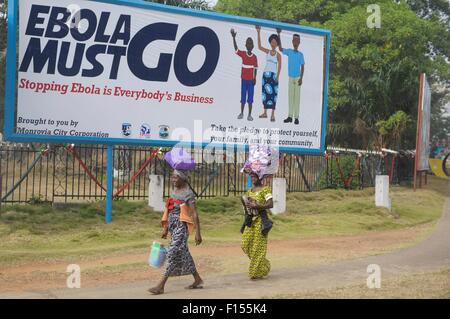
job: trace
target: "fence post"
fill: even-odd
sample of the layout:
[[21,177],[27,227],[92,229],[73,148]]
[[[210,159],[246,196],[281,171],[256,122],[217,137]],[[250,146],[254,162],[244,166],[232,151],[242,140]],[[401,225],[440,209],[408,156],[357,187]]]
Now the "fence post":
[[[310,193],[312,190],[310,186],[306,176],[304,172],[304,167],[302,163],[300,162],[299,157],[300,156],[295,156],[296,161],[298,166],[303,180],[305,185]],[[303,155],[302,158],[303,163],[305,163],[305,158]],[[292,174],[292,172],[291,171],[290,174],[290,178]]]
[[113,189],[113,145],[108,144],[107,147],[107,172],[106,177],[107,181],[106,204],[105,219],[105,223],[108,224],[111,222],[112,218],[112,211]]
[[360,189],[364,189],[363,182],[364,184],[364,177],[363,179],[364,171],[363,163],[364,157],[365,156],[363,153],[362,158],[362,159],[359,164],[360,180]]

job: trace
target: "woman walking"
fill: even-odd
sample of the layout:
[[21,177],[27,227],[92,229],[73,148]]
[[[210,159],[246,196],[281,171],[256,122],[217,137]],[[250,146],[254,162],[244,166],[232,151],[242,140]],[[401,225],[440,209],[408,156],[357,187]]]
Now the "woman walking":
[[195,289],[202,288],[203,281],[198,273],[193,259],[188,248],[188,238],[194,229],[196,229],[195,241],[198,246],[202,241],[200,229],[200,223],[195,201],[195,196],[188,184],[188,176],[183,172],[179,170],[175,170],[170,178],[174,189],[171,196],[167,201],[166,208],[161,221],[163,228],[162,238],[166,239],[169,231],[171,235],[171,241],[167,253],[167,264],[165,272],[161,280],[158,285],[148,290],[151,294],[163,294],[165,285],[169,277],[176,276],[193,275],[195,281],[186,289]]
[[282,62],[281,55],[276,50],[280,43],[279,38],[277,34],[273,34],[269,37],[269,41],[271,49],[264,48],[261,44],[261,34],[260,36],[261,26],[256,26],[257,33],[258,37],[258,47],[262,52],[266,53],[266,64],[265,69],[263,73],[262,94],[262,100],[264,108],[264,112],[258,118],[267,118],[267,110],[270,109],[272,110],[271,115],[271,121],[274,122],[275,120],[275,110],[277,101],[279,77],[281,69]]
[[247,209],[245,222],[243,228],[243,236],[241,246],[243,251],[250,258],[249,273],[250,280],[260,279],[268,275],[271,268],[270,261],[266,258],[268,237],[268,233],[272,226],[272,222],[268,219],[267,210],[273,207],[273,201],[270,187],[262,185],[262,181],[257,174],[251,172],[250,174],[252,181],[252,188],[248,190],[247,195],[246,207]]

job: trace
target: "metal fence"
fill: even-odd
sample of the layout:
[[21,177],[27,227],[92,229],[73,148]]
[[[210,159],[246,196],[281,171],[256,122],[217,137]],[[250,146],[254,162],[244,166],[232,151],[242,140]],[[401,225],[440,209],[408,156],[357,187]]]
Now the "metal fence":
[[[106,183],[106,147],[101,145],[77,145],[72,152],[65,145],[52,145],[45,153],[46,145],[34,144],[17,144],[5,143],[0,145],[0,193],[1,203],[86,201],[104,199],[106,194],[103,187]],[[410,183],[412,179],[414,158],[406,156],[398,156],[395,161],[393,156],[382,158],[377,155],[369,155],[358,158],[358,154],[350,152],[340,152],[332,156],[321,156],[282,154],[278,173],[273,177],[282,177],[286,178],[288,192],[315,191],[331,187],[342,187],[343,179],[352,178],[352,188],[373,187],[376,173],[390,174],[392,184]],[[191,152],[197,163],[197,167],[191,174],[191,185],[196,193],[203,198],[207,197],[236,195],[245,191],[247,182],[246,177],[240,170],[248,154],[238,150],[229,151],[217,150],[213,153],[200,149],[192,149]],[[115,146],[114,151],[114,185],[116,190],[121,189],[149,159],[154,149],[143,147]],[[164,175],[164,195],[168,196],[170,192],[170,171],[161,154],[151,160],[136,178],[117,198],[132,200],[146,200],[148,196],[149,174]],[[163,154],[169,149],[162,149]]]

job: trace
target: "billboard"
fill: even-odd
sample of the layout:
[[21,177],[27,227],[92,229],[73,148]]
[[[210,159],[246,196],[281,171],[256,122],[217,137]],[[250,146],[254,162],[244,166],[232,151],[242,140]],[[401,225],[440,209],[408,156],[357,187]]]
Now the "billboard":
[[77,0],[10,0],[8,16],[9,30],[18,29],[17,35],[12,31],[8,35],[5,135],[7,140],[84,143],[127,144],[161,146],[172,146],[178,143],[216,146],[248,146],[251,142],[279,146],[280,151],[311,154],[323,153],[325,145],[330,37],[330,31],[301,26],[168,6],[140,1],[100,0],[93,1]]
[[430,127],[431,105],[431,90],[425,74],[421,74],[420,80],[419,95],[418,112],[416,146],[416,171],[425,171],[429,169],[430,145]]

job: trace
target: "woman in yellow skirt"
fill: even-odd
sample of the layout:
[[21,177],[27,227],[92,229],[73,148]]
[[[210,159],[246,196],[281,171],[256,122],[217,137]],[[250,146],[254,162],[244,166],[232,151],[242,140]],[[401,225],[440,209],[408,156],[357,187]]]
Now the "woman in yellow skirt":
[[243,199],[243,203],[245,208],[245,221],[241,231],[243,235],[241,247],[244,252],[250,259],[249,272],[250,279],[260,279],[268,275],[271,268],[270,261],[266,258],[268,238],[268,233],[272,226],[272,222],[268,217],[268,209],[273,208],[273,201],[270,187],[262,185],[262,180],[254,173],[250,173],[252,181],[252,188],[248,190]]

